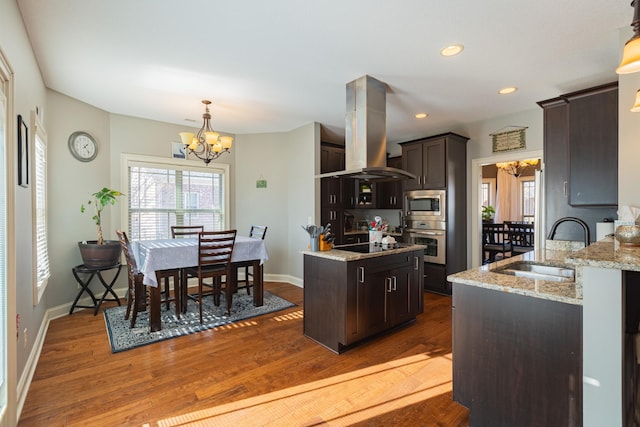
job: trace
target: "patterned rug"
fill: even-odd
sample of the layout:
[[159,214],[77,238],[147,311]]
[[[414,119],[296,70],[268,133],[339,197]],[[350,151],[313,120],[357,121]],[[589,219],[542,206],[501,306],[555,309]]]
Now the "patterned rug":
[[163,303],[161,312],[162,324],[162,330],[155,332],[150,332],[148,316],[148,312],[140,312],[136,318],[136,328],[130,328],[130,321],[124,319],[126,311],[126,304],[104,310],[105,323],[111,346],[112,352],[115,353],[173,338],[194,333],[269,313],[276,312],[296,305],[284,299],[265,291],[264,296],[264,305],[260,307],[253,306],[253,296],[242,291],[234,295],[230,316],[226,316],[226,302],[222,294],[220,306],[214,306],[211,296],[203,298],[203,323],[201,324],[199,318],[199,311],[196,302],[189,300],[187,314],[182,314],[179,320],[175,315],[175,307],[172,302],[168,311]]

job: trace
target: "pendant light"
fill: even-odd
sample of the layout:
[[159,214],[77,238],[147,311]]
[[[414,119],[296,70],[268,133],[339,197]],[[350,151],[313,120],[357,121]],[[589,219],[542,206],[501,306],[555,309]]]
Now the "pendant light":
[[619,66],[616,70],[616,73],[621,74],[627,74],[640,71],[640,0],[633,0],[630,6],[634,7],[634,16],[631,25],[633,28],[634,34],[630,40],[626,42],[623,52],[623,57]]
[[224,153],[229,153],[233,142],[233,137],[229,136],[222,136],[211,128],[211,115],[208,108],[212,101],[206,100],[201,101],[205,106],[205,112],[203,115],[203,124],[196,134],[192,132],[183,132],[179,133],[183,144],[188,148],[189,153],[193,154],[200,159],[207,165]]

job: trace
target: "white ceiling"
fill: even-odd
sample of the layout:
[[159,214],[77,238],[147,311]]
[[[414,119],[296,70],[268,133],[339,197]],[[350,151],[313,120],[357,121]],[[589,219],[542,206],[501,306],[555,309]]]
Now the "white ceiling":
[[[201,126],[202,99],[212,99],[213,128],[230,133],[255,133],[288,131],[313,121],[321,122],[329,134],[343,135],[346,83],[368,73],[387,84],[387,141],[404,141],[454,129],[457,125],[536,108],[536,101],[616,80],[615,69],[619,60],[620,28],[629,28],[633,13],[629,0],[493,0],[471,1],[449,0],[134,0],[17,0],[47,87],[107,111],[193,127]],[[455,42],[466,46],[462,54],[447,59],[439,54],[440,49]],[[520,89],[512,95],[497,95],[498,89],[513,85]],[[417,121],[413,114],[427,111],[429,118]]]

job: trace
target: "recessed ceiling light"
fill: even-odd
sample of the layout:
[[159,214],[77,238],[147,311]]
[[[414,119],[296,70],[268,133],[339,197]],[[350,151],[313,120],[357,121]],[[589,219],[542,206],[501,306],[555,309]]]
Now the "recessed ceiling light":
[[426,113],[419,113],[415,115],[415,118],[420,119],[426,118],[429,115]]
[[500,94],[508,94],[513,93],[518,90],[517,89],[516,87],[506,87],[501,89],[497,92]]
[[464,46],[460,44],[455,44],[444,47],[441,51],[441,55],[446,56],[452,56],[456,55],[460,53],[464,50]]

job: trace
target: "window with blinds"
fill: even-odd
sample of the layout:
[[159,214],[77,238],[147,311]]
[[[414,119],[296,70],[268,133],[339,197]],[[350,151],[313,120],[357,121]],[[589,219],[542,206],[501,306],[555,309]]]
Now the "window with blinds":
[[128,161],[128,231],[131,240],[139,240],[171,238],[170,226],[175,225],[203,225],[206,231],[216,231],[225,229],[227,211],[225,194],[226,178],[225,170],[209,167],[198,167],[175,164],[157,164]]
[[50,270],[48,254],[47,204],[47,146],[40,133],[36,132],[34,148],[34,159],[35,171],[33,195],[34,199],[34,214],[35,230],[36,272],[37,300],[33,303],[38,304],[50,276]]

